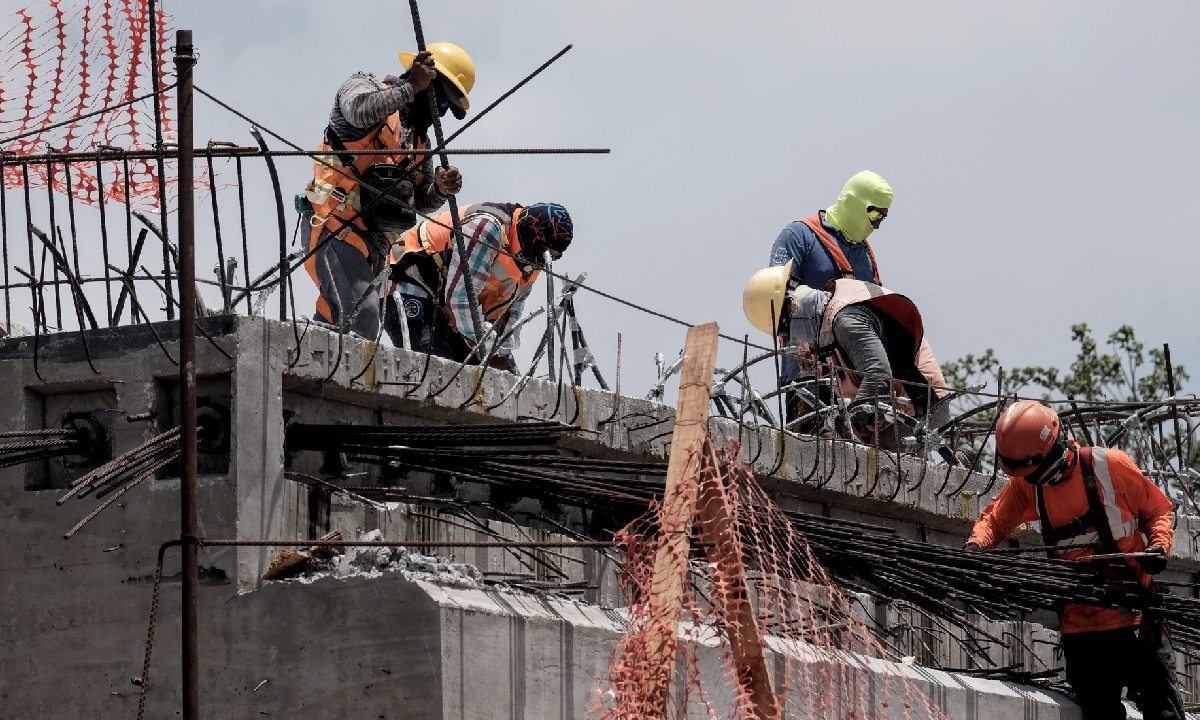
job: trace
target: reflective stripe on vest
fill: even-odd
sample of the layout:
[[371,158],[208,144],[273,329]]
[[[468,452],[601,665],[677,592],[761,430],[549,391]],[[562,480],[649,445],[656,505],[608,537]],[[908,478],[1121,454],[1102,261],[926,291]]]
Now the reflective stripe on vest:
[[[314,175],[308,187],[308,198],[314,209],[313,224],[319,227],[331,218],[337,218],[339,222],[332,223],[327,229],[345,240],[349,239],[345,231],[352,229],[360,232],[367,229],[362,217],[358,217],[361,204],[358,179],[373,164],[384,163],[402,166],[413,162],[411,176],[415,187],[423,186],[425,177],[421,169],[423,158],[404,155],[353,155],[358,150],[422,150],[428,148],[427,140],[409,133],[407,142],[400,142],[404,132],[398,112],[391,115],[360,139],[341,143],[353,160],[350,165],[343,164],[337,151],[329,143],[327,137],[319,146],[314,161]],[[354,223],[348,223],[353,216]]]
[[[1115,492],[1107,461],[1106,449],[1095,446],[1092,450],[1092,467],[1101,496],[1102,508],[1109,528],[1115,541],[1119,541],[1139,531],[1136,519],[1132,515],[1129,521],[1123,521],[1120,507],[1116,503]],[[1097,531],[1093,530],[1059,539],[1053,543],[1056,547],[1068,545],[1076,545],[1099,542],[1101,538]]]
[[[800,220],[814,233],[843,278],[850,279],[862,279],[856,278],[852,266],[837,241],[823,226],[823,211]],[[867,240],[862,243],[866,249],[871,263],[873,276],[871,281],[877,285],[881,285],[877,262],[871,246]]]
[[1122,520],[1122,510],[1117,506],[1114,488],[1107,460],[1107,451],[1103,448],[1094,448],[1092,453],[1093,457],[1093,468],[1098,482],[1103,495],[1102,499],[1105,512],[1114,540],[1118,541],[1139,531],[1138,526],[1135,518],[1131,517],[1128,522]]

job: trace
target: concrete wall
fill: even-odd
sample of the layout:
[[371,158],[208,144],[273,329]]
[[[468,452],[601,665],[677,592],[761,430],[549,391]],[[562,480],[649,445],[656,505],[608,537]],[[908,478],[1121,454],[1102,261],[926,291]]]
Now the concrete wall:
[[[395,578],[262,587],[259,578],[273,550],[210,548],[200,554],[206,570],[201,605],[205,700],[209,717],[312,714],[337,706],[341,717],[582,717],[617,630],[611,615],[602,609],[516,595],[440,589]],[[350,533],[380,527],[389,538],[479,539],[478,533],[425,522],[409,506],[375,506],[329,497],[291,474],[318,472],[316,457],[283,458],[283,415],[292,411],[313,422],[457,423],[535,418],[559,420],[581,428],[566,444],[582,454],[600,457],[665,457],[673,411],[650,402],[534,381],[520,395],[504,400],[516,377],[447,363],[385,348],[309,328],[297,346],[292,326],[256,318],[209,318],[203,322],[215,341],[198,341],[202,393],[229,395],[232,441],[226,457],[202,457],[210,471],[201,478],[201,533],[209,538],[307,538],[334,526]],[[178,481],[165,472],[128,494],[69,542],[61,534],[96,504],[94,499],[54,505],[61,491],[24,489],[68,484],[83,471],[53,461],[0,471],[0,717],[130,717],[136,701],[152,586],[157,547],[178,535]],[[839,443],[831,444],[713,420],[715,432],[738,439],[783,506],[892,526],[906,536],[960,544],[978,508],[1003,482]],[[0,430],[57,426],[64,411],[102,410],[119,455],[173,424],[175,367],[146,325],[87,333],[92,371],[78,333],[41,338],[35,369],[31,337],[0,339]],[[176,712],[178,677],[178,558],[169,552],[153,669],[152,718]],[[1054,718],[1054,702],[1028,691],[958,678],[935,685],[948,702],[986,710],[1010,695]],[[617,599],[610,565],[592,551],[577,551],[573,577],[600,586],[586,598],[612,605]],[[508,572],[515,562],[508,552],[453,551],[486,570]],[[1194,570],[1193,518],[1180,518],[1177,567]],[[519,528],[491,519],[493,529],[514,538],[544,529]],[[155,325],[169,353],[177,353],[173,325]],[[156,410],[155,420],[128,423],[124,416]],[[881,617],[901,610],[879,607]]]

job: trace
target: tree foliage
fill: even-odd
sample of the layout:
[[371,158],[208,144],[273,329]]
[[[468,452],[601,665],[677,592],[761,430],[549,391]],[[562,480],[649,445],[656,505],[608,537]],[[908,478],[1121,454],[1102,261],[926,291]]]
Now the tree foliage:
[[[1137,402],[1164,399],[1170,396],[1165,354],[1162,348],[1146,349],[1131,326],[1124,324],[1108,335],[1103,349],[1097,342],[1090,327],[1085,322],[1071,326],[1072,341],[1077,345],[1076,357],[1065,371],[1054,367],[1032,366],[1003,368],[1003,393],[1062,400],[1069,397],[1088,402]],[[994,390],[1000,380],[1001,363],[994,350],[989,348],[981,355],[970,354],[943,364],[942,369],[951,387],[963,387],[985,379]],[[1175,365],[1173,369],[1176,389],[1190,377],[1182,366]]]
[[[1130,325],[1122,325],[1109,334],[1102,346],[1096,339],[1091,328],[1085,322],[1071,326],[1071,337],[1076,346],[1076,357],[1066,369],[1044,366],[1004,367],[992,348],[978,355],[970,354],[942,365],[949,386],[962,388],[985,381],[988,387],[983,393],[961,397],[958,409],[963,412],[994,399],[997,388],[1006,396],[1038,397],[1046,401],[1074,400],[1085,409],[1100,403],[1141,403],[1165,400],[1171,396],[1164,348],[1146,348]],[[1128,439],[1120,444],[1132,452],[1141,464],[1161,467],[1175,457],[1176,441],[1172,425],[1157,428],[1157,437]],[[1111,420],[1106,424],[1094,419],[1079,428],[1083,436],[1107,436],[1119,421]],[[978,455],[977,469],[990,469],[992,451],[987,442]],[[981,436],[977,433],[969,439],[960,439],[959,447],[973,446],[971,450],[959,456],[975,457]],[[1175,364],[1172,368],[1176,390],[1190,378],[1182,366]],[[991,425],[997,413],[992,409],[975,416],[974,426]]]

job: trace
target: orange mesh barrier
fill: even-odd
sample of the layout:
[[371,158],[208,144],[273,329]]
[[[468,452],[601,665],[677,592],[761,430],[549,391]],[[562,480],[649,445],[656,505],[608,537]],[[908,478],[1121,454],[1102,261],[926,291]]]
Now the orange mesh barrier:
[[[871,718],[942,719],[948,716],[927,697],[905,668],[889,659],[853,603],[826,574],[802,536],[758,484],[735,450],[721,451],[706,442],[697,473],[686,481],[696,485],[676,491],[693,500],[690,554],[671,558],[677,570],[686,574],[679,618],[655,616],[653,576],[659,549],[670,546],[663,532],[665,499],[616,535],[625,555],[621,578],[629,616],[628,630],[612,653],[606,687],[595,704],[598,715],[606,720],[658,718]],[[648,692],[648,678],[665,677],[669,680],[669,694]],[[675,648],[654,648],[655,638],[668,638]],[[668,632],[678,621],[678,635]]]
[[[3,152],[19,155],[40,154],[50,150],[67,152],[92,150],[105,146],[127,149],[153,149],[155,136],[152,98],[73,122],[80,116],[129,101],[153,91],[148,49],[151,29],[148,0],[46,0],[15,11],[14,21],[0,37],[0,140],[17,137],[3,146]],[[103,188],[98,187],[95,170],[80,162],[73,166],[70,191],[78,200],[94,204],[103,190],[106,200],[126,201],[126,170],[121,162],[103,172]],[[128,196],[155,199],[158,187],[156,160],[131,160],[128,165]],[[173,80],[166,39],[168,18],[160,11],[155,23],[160,87],[170,86]],[[38,164],[29,166],[29,185],[67,191],[63,170]],[[172,104],[167,93],[161,95],[163,137],[166,143],[172,142]],[[23,183],[20,167],[4,166],[4,184],[17,188]]]

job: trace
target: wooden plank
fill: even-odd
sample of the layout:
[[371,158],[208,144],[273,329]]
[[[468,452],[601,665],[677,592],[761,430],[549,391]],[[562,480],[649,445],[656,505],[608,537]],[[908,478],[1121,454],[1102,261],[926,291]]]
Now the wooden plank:
[[650,622],[645,641],[646,672],[643,676],[642,695],[651,718],[666,718],[670,699],[670,685],[675,663],[678,630],[697,495],[698,468],[706,434],[711,386],[715,365],[719,329],[716,322],[690,328],[687,333],[663,504],[661,533],[665,539],[656,553],[650,601]]
[[707,544],[706,557],[717,569],[718,586],[714,588],[714,602],[725,602],[727,615],[727,633],[736,681],[751,704],[752,717],[762,720],[778,720],[781,711],[772,688],[764,651],[765,644],[762,639],[749,593],[741,546],[738,542],[719,475],[707,471],[699,481],[698,513],[700,526],[699,539]]

